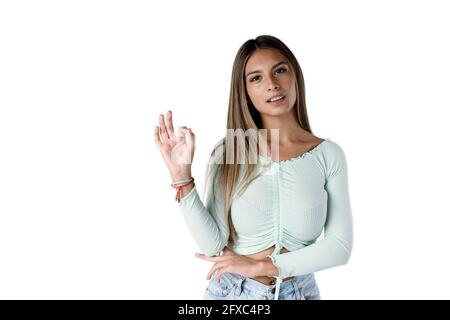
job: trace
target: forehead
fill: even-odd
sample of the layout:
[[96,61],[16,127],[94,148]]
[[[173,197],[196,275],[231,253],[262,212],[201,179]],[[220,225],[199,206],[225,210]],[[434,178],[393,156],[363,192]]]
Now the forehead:
[[245,69],[245,73],[250,72],[255,70],[266,69],[271,69],[274,64],[282,60],[286,60],[283,54],[281,54],[277,49],[264,48],[266,49],[258,49],[252,54],[248,60]]

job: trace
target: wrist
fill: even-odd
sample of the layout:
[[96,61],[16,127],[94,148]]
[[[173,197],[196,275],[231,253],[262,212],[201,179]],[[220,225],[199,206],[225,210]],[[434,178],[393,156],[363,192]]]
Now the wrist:
[[271,277],[278,276],[278,271],[277,267],[273,264],[272,260],[268,257],[265,258],[261,260],[260,261],[260,270],[262,275]]
[[184,173],[182,174],[175,174],[171,175],[172,182],[174,182],[188,179],[192,177],[192,174],[190,173]]
[[194,187],[194,178],[190,178],[183,181],[175,181],[170,185],[177,190],[175,198],[175,200],[179,203],[184,196],[191,191]]

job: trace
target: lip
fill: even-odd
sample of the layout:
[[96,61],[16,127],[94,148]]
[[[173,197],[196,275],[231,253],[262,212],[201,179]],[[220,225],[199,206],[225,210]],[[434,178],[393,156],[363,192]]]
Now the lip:
[[270,100],[276,97],[285,96],[282,94],[277,94],[272,96],[266,101],[269,102],[269,100]]
[[268,101],[271,99],[267,100],[267,104],[268,103],[274,106],[280,105],[284,103],[286,99],[286,96],[283,95],[283,98],[280,100],[279,100],[272,102]]

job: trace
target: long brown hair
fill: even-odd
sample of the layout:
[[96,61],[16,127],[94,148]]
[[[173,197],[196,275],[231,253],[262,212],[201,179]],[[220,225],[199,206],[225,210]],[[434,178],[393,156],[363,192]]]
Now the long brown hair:
[[[229,232],[228,245],[234,245],[236,241],[236,232],[232,223],[231,210],[232,202],[237,193],[238,185],[241,184],[240,193],[258,176],[252,178],[256,165],[246,161],[242,163],[236,158],[240,156],[236,149],[239,145],[243,155],[243,159],[248,159],[250,144],[248,140],[235,142],[241,135],[237,137],[233,132],[239,131],[244,132],[251,131],[256,132],[262,128],[262,121],[259,113],[250,100],[246,89],[244,69],[250,56],[258,49],[270,48],[277,50],[284,55],[294,74],[296,93],[295,111],[297,120],[301,128],[311,133],[305,102],[305,90],[303,74],[297,59],[288,47],[278,38],[268,35],[261,35],[253,39],[247,40],[238,50],[233,64],[227,121],[227,134],[216,145],[211,153],[209,163],[213,165],[214,171],[209,164],[205,175],[214,174],[214,179],[218,178],[222,197],[223,209],[228,224]],[[245,175],[240,183],[240,173],[244,171]],[[233,146],[231,155],[226,153],[231,149],[226,146]],[[215,179],[212,184],[212,194],[214,194]],[[214,161],[210,160],[214,157]]]

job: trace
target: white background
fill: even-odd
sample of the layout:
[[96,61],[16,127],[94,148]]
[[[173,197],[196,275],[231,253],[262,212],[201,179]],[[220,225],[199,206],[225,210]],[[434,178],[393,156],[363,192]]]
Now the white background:
[[349,264],[315,273],[322,299],[450,299],[449,222],[449,90],[450,75],[449,10],[445,1],[227,1],[1,1],[0,6],[0,299],[201,299],[207,284],[206,275],[212,264],[194,257],[197,248],[185,224],[174,197],[169,173],[152,138],[158,115],[172,109],[176,128],[182,125],[191,126],[198,139],[192,172],[201,191],[209,152],[225,131],[232,62],[239,47],[247,40],[262,34],[274,35],[287,44],[298,59],[305,76],[307,107],[312,129],[317,136],[330,138],[342,146],[347,156],[354,223],[354,245]]

